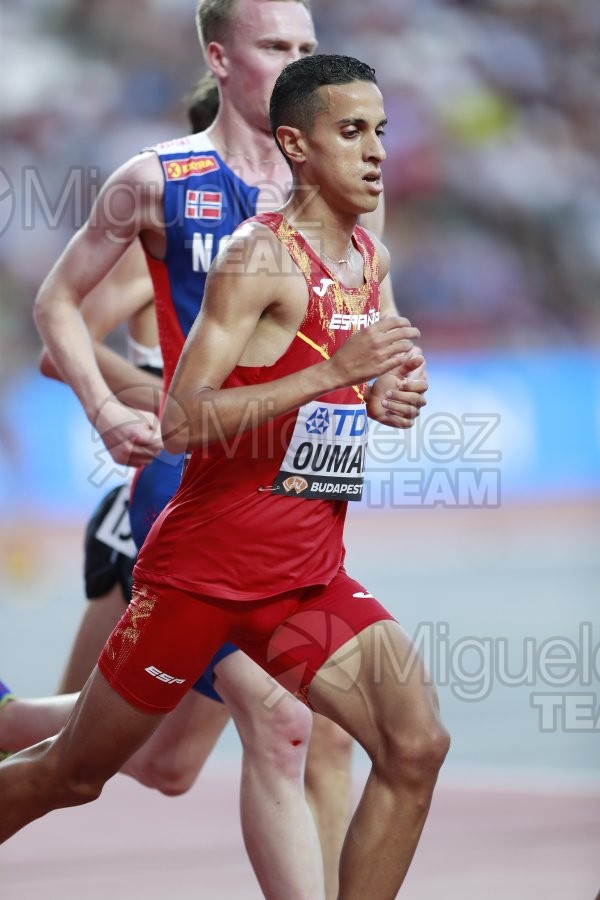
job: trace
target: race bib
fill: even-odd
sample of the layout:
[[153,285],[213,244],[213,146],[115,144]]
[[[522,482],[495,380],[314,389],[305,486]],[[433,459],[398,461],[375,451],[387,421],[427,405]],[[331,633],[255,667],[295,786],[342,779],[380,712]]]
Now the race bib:
[[274,481],[273,486],[280,495],[308,499],[360,500],[362,495],[368,434],[368,419],[364,403],[345,405],[313,401],[299,409],[293,434],[280,470]]
[[117,492],[111,505],[107,511],[95,534],[96,539],[125,556],[134,559],[137,554],[137,548],[131,534],[128,509],[128,501],[131,488],[129,484],[125,484]]

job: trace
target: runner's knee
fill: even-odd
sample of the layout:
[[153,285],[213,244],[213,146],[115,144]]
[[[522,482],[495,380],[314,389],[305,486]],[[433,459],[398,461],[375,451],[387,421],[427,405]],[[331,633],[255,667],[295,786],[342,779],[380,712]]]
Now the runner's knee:
[[264,709],[254,717],[252,740],[244,742],[245,752],[257,762],[265,762],[268,766],[289,777],[298,777],[302,775],[312,727],[312,712],[301,703],[291,698],[286,698],[273,709]]
[[82,805],[96,800],[100,795],[105,783],[92,776],[88,777],[89,773],[69,773],[63,784],[64,793],[68,802],[64,804],[70,806]]
[[411,783],[416,786],[420,784],[426,785],[435,780],[450,747],[450,735],[439,721],[424,727],[387,730],[380,743],[380,750],[374,762],[394,781],[400,781],[405,784]]
[[130,773],[138,781],[145,786],[156,790],[166,796],[172,797],[179,796],[187,792],[194,784],[199,772],[198,766],[182,764],[175,753],[174,758],[168,754],[144,756],[136,761]]
[[106,781],[94,770],[94,766],[76,761],[70,761],[59,751],[55,752],[55,739],[48,739],[47,748],[39,758],[39,767],[45,782],[53,785],[54,794],[57,798],[56,807],[66,807],[82,805],[96,800],[100,795]]

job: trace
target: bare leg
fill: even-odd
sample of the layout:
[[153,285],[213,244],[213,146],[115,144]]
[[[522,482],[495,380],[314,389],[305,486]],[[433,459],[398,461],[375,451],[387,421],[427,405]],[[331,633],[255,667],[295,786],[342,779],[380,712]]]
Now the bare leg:
[[57,690],[57,694],[69,694],[80,691],[87,680],[99,657],[107,638],[125,611],[126,605],[120,585],[117,584],[102,597],[87,601],[81,621],[71,649],[70,655]]
[[122,591],[119,585],[115,586],[103,596],[87,602],[56,696],[37,698],[17,698],[4,706],[0,712],[0,749],[11,752],[26,748],[58,733],[65,723],[75,704],[78,695],[93,669],[107,638],[126,609]]
[[0,711],[0,748],[4,751],[14,752],[30,746],[56,734],[63,727],[74,707],[79,695],[75,693],[61,696],[31,699],[17,698],[4,705]]
[[267,900],[319,900],[324,897],[324,887],[321,854],[314,822],[304,796],[304,766],[313,717],[306,707],[281,688],[281,700],[270,694],[268,707],[263,703],[273,681],[243,653],[237,652],[223,659],[215,668],[217,689],[227,704],[240,734],[244,750],[240,803],[242,827],[246,848],[261,888]]
[[[60,686],[61,694],[55,697],[28,699],[17,698],[0,709],[0,749],[11,752],[24,749],[58,733],[65,723],[75,704],[80,690],[95,665],[106,640],[126,608],[120,586],[116,586],[105,595],[87,603]],[[191,690],[151,738],[126,764],[122,771],[145,785],[170,796],[182,794],[192,786],[228,720],[229,714],[225,706]]]
[[[190,691],[175,710],[167,715],[155,733],[126,763],[121,771],[148,787],[154,788],[169,796],[181,795],[192,786],[229,719],[229,712],[225,706],[194,691]],[[80,694],[69,694],[61,696],[36,699],[14,699],[0,709],[0,747],[3,751],[14,752],[31,746],[58,733],[65,724]]]
[[0,750],[12,752],[26,748],[58,733],[65,723],[75,704],[78,695],[93,669],[107,638],[126,609],[122,591],[119,585],[115,586],[103,596],[87,602],[56,696],[37,698],[17,698],[0,709]]
[[67,723],[60,734],[19,753],[0,764],[0,795],[3,813],[0,819],[0,842],[5,840],[27,824],[52,810],[90,802],[99,796],[105,783],[150,736],[160,723],[163,716],[140,711],[128,703],[110,687],[96,668],[83,690]]
[[194,783],[229,719],[229,710],[225,705],[203,695],[194,690],[190,690],[175,709],[168,714],[149,740],[138,750],[124,766],[121,771],[148,787],[154,788],[169,796],[177,796],[187,791]]
[[[340,863],[340,900],[362,900],[366,897],[387,900],[395,897],[403,882],[414,854],[428,811],[438,772],[449,746],[449,738],[440,721],[436,693],[428,678],[407,637],[396,623],[387,621],[367,628],[337,652],[312,682],[309,693],[310,703],[320,712],[332,718],[359,741],[371,758],[372,768],[369,778],[345,840]],[[354,644],[358,652],[349,653]]]
[[316,822],[323,856],[327,900],[334,900],[338,895],[338,876],[340,855],[352,812],[352,792],[351,769],[353,739],[342,729],[332,721],[316,713],[313,719],[313,727],[306,764],[305,787],[308,802]]
[[[304,798],[303,783],[305,758],[312,720],[310,712],[281,688],[282,701],[269,710],[261,702],[269,691],[266,673],[239,652],[221,661],[217,669],[217,687],[230,703],[245,748],[241,804],[243,830],[249,855],[266,898],[297,900],[319,900],[324,897],[322,862],[315,826]],[[95,669],[61,734],[22,752],[0,765],[0,795],[3,809],[0,836],[3,840],[31,821],[54,809],[88,802],[98,796],[105,781],[126,764],[127,759],[155,732],[143,754],[154,740],[168,741],[168,718],[138,711],[110,688],[101,674]],[[213,701],[209,701],[222,718],[224,714]]]

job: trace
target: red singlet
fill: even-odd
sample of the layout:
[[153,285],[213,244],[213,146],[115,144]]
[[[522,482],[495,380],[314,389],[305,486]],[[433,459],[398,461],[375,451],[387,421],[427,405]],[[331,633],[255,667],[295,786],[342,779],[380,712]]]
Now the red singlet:
[[[213,443],[207,450],[194,450],[178,491],[155,522],[140,553],[134,574],[136,581],[155,585],[166,584],[222,600],[256,600],[306,586],[327,585],[339,571],[344,556],[343,529],[347,500],[361,498],[366,446],[367,420],[363,396],[364,384],[328,393],[291,414],[279,417],[228,442]],[[305,240],[278,212],[252,218],[272,229],[306,279],[309,299],[304,320],[286,352],[270,368],[237,366],[223,384],[223,388],[270,382],[330,357],[354,331],[379,319],[379,262],[374,246],[366,231],[357,225],[352,238],[364,261],[364,283],[359,289],[344,289]]]

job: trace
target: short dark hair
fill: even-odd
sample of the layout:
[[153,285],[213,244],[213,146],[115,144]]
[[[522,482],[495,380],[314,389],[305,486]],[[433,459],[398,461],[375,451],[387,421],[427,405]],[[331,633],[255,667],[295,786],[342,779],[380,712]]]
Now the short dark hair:
[[316,115],[326,110],[325,101],[316,91],[322,86],[347,84],[356,81],[366,81],[377,84],[375,70],[370,66],[352,57],[334,54],[319,54],[298,59],[286,66],[280,74],[274,86],[270,102],[270,122],[273,135],[277,142],[276,131],[280,125],[290,125],[298,128],[307,133],[312,129]]

